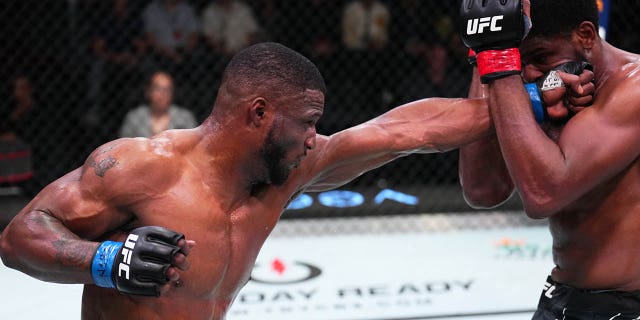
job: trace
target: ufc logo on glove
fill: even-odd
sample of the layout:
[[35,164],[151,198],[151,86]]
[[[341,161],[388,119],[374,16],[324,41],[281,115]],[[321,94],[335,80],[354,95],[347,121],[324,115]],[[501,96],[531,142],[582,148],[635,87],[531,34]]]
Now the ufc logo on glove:
[[130,279],[129,278],[129,269],[131,261],[131,254],[133,250],[138,239],[138,235],[130,234],[127,238],[124,244],[124,248],[123,248],[121,253],[123,256],[123,261],[119,265],[118,276],[122,277],[122,272],[124,271],[126,280]]
[[488,27],[491,32],[501,31],[502,27],[497,25],[498,21],[502,20],[504,18],[503,14],[498,16],[488,17],[484,17],[480,18],[470,19],[467,21],[467,25],[466,34],[468,35],[479,34],[483,33],[485,28]]
[[497,79],[508,76],[520,74],[522,65],[518,48],[520,43],[528,31],[528,17],[524,14],[521,0],[463,0],[458,21],[458,26],[463,43],[475,52],[476,63],[482,84],[490,83]]

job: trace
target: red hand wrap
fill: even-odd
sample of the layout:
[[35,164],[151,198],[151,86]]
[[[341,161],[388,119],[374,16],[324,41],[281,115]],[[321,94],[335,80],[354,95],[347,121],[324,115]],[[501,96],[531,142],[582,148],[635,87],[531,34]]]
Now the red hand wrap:
[[470,65],[473,66],[477,66],[476,58],[476,54],[474,50],[473,49],[469,49],[467,60]]
[[480,52],[476,56],[479,74],[482,76],[489,74],[510,71],[521,71],[522,66],[521,63],[519,48],[509,48],[511,49],[495,50],[489,50]]

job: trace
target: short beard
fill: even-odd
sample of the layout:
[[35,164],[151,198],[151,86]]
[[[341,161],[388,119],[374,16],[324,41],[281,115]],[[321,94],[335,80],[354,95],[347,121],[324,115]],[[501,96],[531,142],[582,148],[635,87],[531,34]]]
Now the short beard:
[[282,145],[278,143],[274,137],[273,126],[269,131],[266,139],[262,148],[261,153],[263,160],[266,165],[267,171],[266,183],[279,186],[285,183],[288,178],[291,170],[285,165],[282,162],[286,154],[286,150]]

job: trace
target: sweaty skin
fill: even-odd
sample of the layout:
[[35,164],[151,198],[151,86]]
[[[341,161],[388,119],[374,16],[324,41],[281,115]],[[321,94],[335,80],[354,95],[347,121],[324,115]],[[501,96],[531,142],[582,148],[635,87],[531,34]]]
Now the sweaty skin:
[[[84,283],[82,319],[223,319],[235,296],[248,280],[258,252],[291,199],[301,192],[321,191],[337,187],[376,167],[411,153],[425,153],[449,150],[487,135],[491,131],[487,103],[485,99],[426,99],[398,107],[365,123],[329,136],[316,134],[315,125],[324,109],[324,95],[318,91],[308,90],[302,94],[284,100],[287,106],[277,111],[259,96],[249,97],[235,116],[217,117],[232,110],[216,105],[213,114],[199,127],[194,129],[166,131],[152,138],[121,139],[105,144],[93,152],[84,165],[49,185],[21,211],[5,230],[0,241],[0,253],[5,264],[43,280],[64,283]],[[110,240],[122,241],[130,229],[146,225],[162,226],[186,235],[185,255],[179,256],[168,273],[172,281],[158,298],[130,296],[93,285],[90,273],[90,263],[99,241]],[[255,182],[263,173],[257,151],[267,135],[269,125],[275,128],[270,134],[286,150],[280,161],[291,172],[281,185]]]
[[[510,175],[503,179],[502,184],[513,183],[523,201],[526,214],[533,218],[548,218],[553,239],[554,268],[551,275],[554,280],[580,288],[631,291],[640,290],[640,258],[637,247],[640,236],[640,160],[640,56],[614,48],[597,36],[596,28],[590,22],[583,22],[570,37],[540,38],[526,39],[521,47],[522,59],[525,64],[524,77],[528,80],[536,79],[557,65],[569,61],[587,60],[594,66],[595,80],[595,98],[591,106],[582,110],[565,123],[552,121],[541,127],[537,125],[528,109],[530,105],[519,76],[495,80],[490,89],[490,108],[502,154]],[[468,186],[477,190],[464,190],[471,204],[476,201],[475,195],[499,193],[478,181],[470,181]],[[553,121],[564,118],[570,113],[565,108],[550,107],[548,112]],[[468,165],[466,172],[472,172],[473,168]],[[487,206],[481,201],[477,201],[478,206]]]

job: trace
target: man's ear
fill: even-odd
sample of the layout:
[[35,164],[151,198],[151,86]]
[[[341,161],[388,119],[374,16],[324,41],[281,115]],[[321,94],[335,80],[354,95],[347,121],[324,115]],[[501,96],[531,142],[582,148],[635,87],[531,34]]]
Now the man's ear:
[[266,120],[267,108],[267,102],[265,98],[261,97],[257,97],[251,101],[251,106],[249,112],[250,121],[252,122],[255,127],[259,127],[263,125],[264,121]]
[[584,49],[588,50],[592,49],[598,36],[598,31],[596,27],[593,23],[588,21],[584,21],[575,29],[574,33],[574,39],[580,43]]

